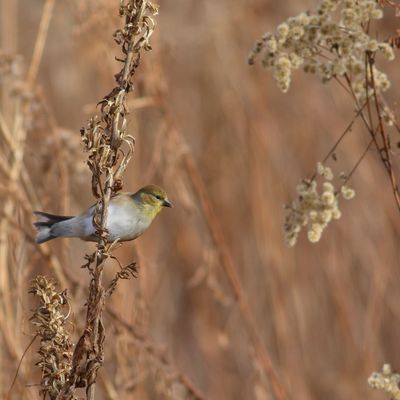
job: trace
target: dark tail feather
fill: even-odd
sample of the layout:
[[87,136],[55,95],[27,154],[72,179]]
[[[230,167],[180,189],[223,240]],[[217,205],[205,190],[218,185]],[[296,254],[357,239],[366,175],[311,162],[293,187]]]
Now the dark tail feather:
[[73,218],[73,216],[63,216],[46,213],[44,212],[34,211],[33,214],[37,217],[38,221],[33,224],[37,230],[36,243],[40,244],[55,238],[51,233],[51,229],[54,224],[63,221]]

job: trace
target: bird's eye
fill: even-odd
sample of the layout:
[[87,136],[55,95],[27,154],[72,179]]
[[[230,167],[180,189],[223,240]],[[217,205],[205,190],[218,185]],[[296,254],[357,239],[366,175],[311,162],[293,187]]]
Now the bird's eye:
[[158,200],[162,200],[162,197],[159,195],[155,195],[155,196]]

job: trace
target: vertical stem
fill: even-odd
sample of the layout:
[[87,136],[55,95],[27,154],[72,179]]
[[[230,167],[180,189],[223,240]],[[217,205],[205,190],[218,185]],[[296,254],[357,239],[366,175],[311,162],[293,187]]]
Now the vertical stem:
[[212,237],[220,252],[221,264],[234,294],[235,300],[237,301],[244,324],[254,349],[255,355],[266,374],[269,380],[275,400],[283,400],[287,399],[285,389],[275,370],[267,350],[259,334],[247,299],[242,287],[239,276],[237,272],[235,264],[226,244],[226,242],[217,218],[211,205],[206,188],[193,159],[189,154],[186,154],[184,161],[187,170],[191,178],[193,186],[199,197],[201,205],[207,221]]
[[47,37],[48,30],[52,16],[55,0],[46,0],[43,10],[36,41],[31,62],[29,69],[27,78],[28,82],[32,84],[36,79],[42,57],[45,44]]
[[[103,337],[100,337],[99,332],[99,328],[102,323],[102,314],[104,306],[104,289],[102,283],[104,261],[106,257],[104,253],[107,252],[107,239],[102,236],[104,235],[99,235],[96,254],[94,275],[91,284],[90,292],[91,292],[94,299],[88,306],[88,327],[93,317],[94,318],[92,328],[92,344],[95,350],[91,353],[94,363],[101,353],[101,349]],[[113,174],[109,173],[107,177],[109,180],[101,202],[101,228],[104,232],[106,226],[108,211],[108,207],[111,196],[113,183]],[[101,363],[97,363],[90,376],[87,391],[87,400],[95,400],[95,383],[98,369]]]
[[[101,196],[95,209],[94,220],[98,236],[97,248],[94,261],[95,265],[92,275],[88,304],[87,321],[86,326],[90,329],[91,343],[92,348],[89,352],[88,375],[88,384],[86,394],[87,400],[95,400],[95,384],[98,370],[102,365],[103,352],[104,328],[102,322],[102,315],[105,303],[105,292],[102,284],[103,268],[110,246],[107,239],[107,219],[109,202],[114,191],[119,190],[120,180],[130,158],[129,152],[121,162],[117,163],[117,153],[124,140],[128,143],[131,151],[131,146],[129,140],[125,139],[126,134],[125,128],[126,124],[126,97],[132,87],[131,77],[139,64],[140,56],[140,51],[145,45],[152,32],[152,28],[148,24],[150,19],[146,19],[145,14],[150,2],[146,0],[129,0],[129,5],[125,11],[126,23],[130,30],[130,34],[125,37],[122,48],[126,45],[124,64],[122,70],[116,77],[117,87],[106,97],[108,102],[112,99],[113,106],[103,112],[102,120],[105,124],[101,132],[105,146],[109,151],[106,155],[106,161],[95,156],[92,172],[95,183],[92,188],[94,193],[100,192]],[[104,188],[101,179],[104,173],[104,181]],[[135,36],[139,34],[139,39],[135,42]],[[121,1],[121,6],[126,5]]]

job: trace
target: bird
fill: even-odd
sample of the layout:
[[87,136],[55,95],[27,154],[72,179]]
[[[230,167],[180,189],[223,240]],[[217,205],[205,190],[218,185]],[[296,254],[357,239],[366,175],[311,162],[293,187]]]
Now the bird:
[[[106,228],[108,233],[107,240],[108,242],[133,240],[143,234],[150,225],[159,212],[165,207],[173,207],[167,196],[166,192],[161,188],[155,185],[148,185],[143,187],[134,193],[128,192],[120,192],[111,198],[109,204]],[[45,212],[37,211],[33,212],[37,219],[34,225],[37,230],[36,243],[40,244],[56,238],[65,237],[76,237],[86,241],[92,241],[96,242],[98,238],[93,222],[93,218],[95,209],[95,204],[81,214],[76,216],[53,215]]]

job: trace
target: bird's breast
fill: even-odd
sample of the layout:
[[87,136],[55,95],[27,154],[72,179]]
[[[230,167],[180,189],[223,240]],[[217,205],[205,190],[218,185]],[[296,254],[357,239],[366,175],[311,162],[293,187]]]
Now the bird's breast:
[[108,213],[107,224],[107,228],[109,236],[109,240],[113,241],[118,239],[122,241],[133,240],[139,236],[149,227],[151,220],[143,216],[139,209],[130,203],[124,204],[113,204],[111,201]]

